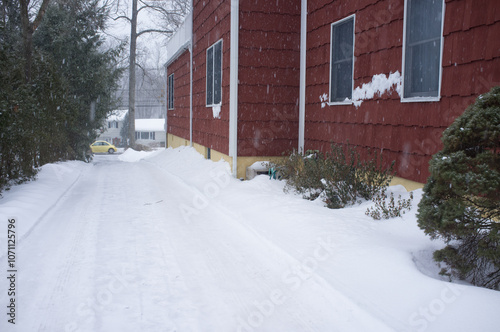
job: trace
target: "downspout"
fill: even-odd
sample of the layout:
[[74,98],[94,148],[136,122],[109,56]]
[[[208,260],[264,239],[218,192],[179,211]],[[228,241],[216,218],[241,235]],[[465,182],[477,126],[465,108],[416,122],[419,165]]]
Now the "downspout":
[[168,102],[168,98],[169,98],[168,94],[169,89],[168,82],[168,67],[165,63],[165,103],[166,107],[165,120],[164,127],[166,135],[165,146],[165,148],[168,148]]
[[238,69],[239,33],[239,0],[231,0],[230,39],[230,98],[229,105],[230,109],[229,128],[229,156],[232,157],[232,168],[233,176],[237,177],[237,155],[238,151],[237,146],[238,114]]
[[306,41],[307,35],[307,0],[301,0],[301,21],[300,44],[300,74],[299,97],[299,120],[298,151],[304,153],[305,137],[305,107],[306,85],[306,49],[307,45]]
[[[193,145],[193,17],[191,20],[191,32],[189,48],[190,56],[190,147],[194,146]],[[191,14],[192,16],[194,11],[193,0],[191,0]]]
[[193,46],[192,35],[191,37],[191,41],[189,46],[190,58],[190,147],[194,146],[193,145]]

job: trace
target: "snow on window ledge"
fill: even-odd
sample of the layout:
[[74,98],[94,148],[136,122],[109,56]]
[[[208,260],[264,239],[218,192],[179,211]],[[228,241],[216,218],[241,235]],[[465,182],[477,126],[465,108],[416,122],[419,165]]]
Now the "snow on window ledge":
[[220,119],[221,105],[222,104],[216,104],[218,105],[214,105],[212,106],[213,118],[216,119]]
[[374,99],[375,95],[381,96],[386,92],[391,90],[395,85],[395,90],[401,98],[402,88],[402,77],[398,70],[394,73],[391,72],[388,77],[384,74],[378,74],[373,76],[371,82],[366,83],[361,86],[354,89],[352,101],[354,105],[358,108],[364,100]]

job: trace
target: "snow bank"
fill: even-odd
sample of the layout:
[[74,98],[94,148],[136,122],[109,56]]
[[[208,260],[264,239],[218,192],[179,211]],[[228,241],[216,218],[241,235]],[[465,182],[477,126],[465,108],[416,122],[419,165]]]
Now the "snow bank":
[[155,154],[159,152],[158,150],[154,151],[137,151],[133,149],[130,148],[126,150],[122,154],[118,156],[118,159],[125,162],[136,162],[147,157]]
[[[46,214],[50,210],[57,205],[60,200],[71,187],[78,181],[79,177],[91,167],[91,164],[86,163],[79,161],[69,161],[67,162],[53,163],[42,166],[35,181],[30,182],[15,186],[8,191],[2,193],[3,197],[0,198],[0,218],[1,222],[6,222],[7,218],[14,218],[17,220],[16,233],[18,239],[23,239],[39,222]],[[5,232],[0,232],[0,238],[2,241],[5,237]],[[0,257],[5,253],[0,252]]]
[[157,154],[148,156],[144,161],[154,164],[160,168],[176,176],[188,184],[202,190],[209,183],[213,182],[215,178],[224,178],[228,181],[238,181],[230,176],[231,172],[230,165],[222,159],[217,162],[206,159],[192,147],[183,146],[175,149],[170,148],[163,150]]

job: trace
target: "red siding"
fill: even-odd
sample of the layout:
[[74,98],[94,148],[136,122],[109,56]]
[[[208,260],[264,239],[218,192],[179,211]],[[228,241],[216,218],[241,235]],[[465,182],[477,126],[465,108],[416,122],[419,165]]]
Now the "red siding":
[[240,1],[239,63],[238,118],[238,156],[269,156],[278,155],[297,147],[298,127],[299,64],[300,24],[300,0],[280,0],[276,1],[260,0]]
[[428,162],[433,154],[442,148],[440,137],[444,129],[472,103],[479,94],[486,92],[493,86],[500,84],[500,10],[497,0],[446,0],[444,30],[443,64],[441,98],[440,102],[402,103],[398,94],[394,91],[364,102],[357,108],[352,105],[322,106],[320,96],[329,91],[330,24],[355,13],[355,44],[354,87],[358,86],[371,80],[373,75],[382,73],[387,75],[391,72],[402,71],[404,0],[308,0],[307,70],[305,142],[305,149],[328,149],[330,142],[343,143],[347,141],[361,148],[383,149],[386,161],[396,160],[397,175],[424,183],[428,176]]
[[[206,0],[194,1],[193,16],[193,142],[197,143],[216,150],[223,153],[228,154],[229,140],[229,78],[230,56],[230,16],[231,8],[230,1]],[[222,39],[222,49],[223,56],[222,63],[222,105],[219,119],[214,119],[213,115],[212,108],[206,106],[206,50],[216,42]]]
[[189,82],[190,78],[189,66],[190,57],[189,52],[187,50],[167,67],[167,76],[174,74],[174,110],[167,110],[167,132],[169,133],[183,138],[189,140],[189,130],[190,102],[189,98],[190,88]]

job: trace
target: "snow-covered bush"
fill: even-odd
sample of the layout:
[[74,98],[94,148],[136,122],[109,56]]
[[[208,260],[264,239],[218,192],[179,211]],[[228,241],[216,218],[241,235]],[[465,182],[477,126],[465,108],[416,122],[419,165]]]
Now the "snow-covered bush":
[[318,151],[307,151],[305,155],[294,151],[286,158],[273,165],[278,171],[283,179],[287,180],[286,190],[292,189],[296,192],[302,194],[304,198],[313,200],[321,196],[329,208],[342,208],[356,203],[361,199],[370,200],[378,192],[388,185],[393,176],[393,162],[389,168],[384,168],[383,158],[376,152],[370,153],[371,158],[366,161],[361,158],[355,147],[348,144],[343,145],[332,144],[331,150],[324,154]]
[[468,280],[474,284],[498,290],[500,286],[500,87],[495,87],[490,92],[480,96],[443,134],[443,150],[434,155],[430,163],[430,176],[424,188],[424,196],[419,204],[418,221],[420,227],[433,238],[442,238],[449,244],[443,249],[435,252],[434,257],[437,261],[445,262],[449,268],[442,272]]
[[402,215],[406,213],[407,210],[411,210],[411,207],[413,199],[413,194],[414,193],[410,192],[410,199],[403,199],[400,194],[397,200],[395,199],[394,194],[392,191],[388,197],[387,193],[387,189],[385,186],[381,191],[377,192],[372,199],[376,206],[369,207],[365,213],[367,216],[371,216],[374,220],[388,219],[398,217],[402,217]]

